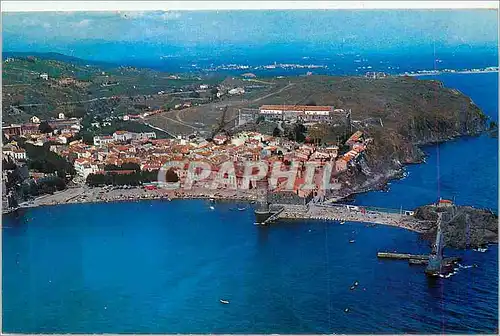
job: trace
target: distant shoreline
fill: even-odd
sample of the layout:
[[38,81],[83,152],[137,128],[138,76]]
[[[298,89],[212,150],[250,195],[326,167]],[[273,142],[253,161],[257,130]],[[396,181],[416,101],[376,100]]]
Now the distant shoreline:
[[396,76],[398,76],[402,77],[407,76],[413,77],[424,76],[429,76],[447,74],[471,74],[492,73],[498,73],[500,69],[493,69],[489,70],[480,70],[476,71],[468,70],[443,71],[430,72],[414,73],[400,74]]
[[154,200],[205,199],[212,199],[220,201],[256,201],[258,197],[257,193],[237,195],[235,191],[215,191],[207,189],[197,189],[178,191],[169,191],[162,189],[150,190],[146,190],[142,187],[134,187],[130,189],[118,189],[106,191],[101,187],[88,188],[86,187],[75,187],[56,192],[52,195],[48,194],[38,197],[32,201],[23,202],[16,208],[3,211],[3,215],[15,212],[16,210],[41,207],[72,204],[131,202]]

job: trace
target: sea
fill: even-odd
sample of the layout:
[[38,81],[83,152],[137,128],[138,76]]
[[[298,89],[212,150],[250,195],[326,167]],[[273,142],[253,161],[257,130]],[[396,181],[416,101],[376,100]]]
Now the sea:
[[[308,220],[282,221],[267,227],[256,226],[250,205],[245,211],[235,211],[239,205],[229,202],[216,203],[213,210],[206,200],[174,200],[119,203],[64,205],[27,209],[3,216],[2,239],[3,281],[2,285],[3,333],[258,333],[262,334],[337,333],[450,333],[465,334],[498,332],[498,245],[492,243],[485,252],[445,249],[445,255],[463,257],[453,276],[446,278],[427,278],[421,266],[409,266],[405,261],[377,260],[377,251],[429,253],[429,244],[416,233],[393,227]],[[355,204],[409,209],[436,201],[438,197],[454,199],[456,203],[491,209],[498,213],[498,140],[483,134],[425,147],[426,163],[408,166],[406,178],[391,182],[387,191],[366,193],[356,197]],[[498,122],[498,73],[446,74],[421,79],[438,79],[470,96],[477,105],[494,120]]]

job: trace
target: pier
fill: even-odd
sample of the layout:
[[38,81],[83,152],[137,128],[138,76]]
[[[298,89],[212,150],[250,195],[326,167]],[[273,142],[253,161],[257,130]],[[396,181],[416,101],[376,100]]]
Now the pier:
[[274,210],[276,211],[270,212],[270,216],[261,223],[259,224],[264,225],[266,225],[278,219],[281,214],[285,209],[286,208],[282,207],[281,208]]
[[[281,220],[302,219],[308,219],[334,221],[342,222],[344,221],[370,223],[369,226],[373,226],[379,224],[399,227],[420,233],[424,233],[434,226],[434,221],[426,221],[415,218],[413,211],[398,209],[390,209],[358,206],[345,204],[321,204],[310,202],[306,205],[275,204],[267,208],[266,216],[258,223],[264,225]],[[441,276],[452,271],[454,266],[461,259],[456,257],[443,257],[443,250],[444,246],[443,237],[443,231],[442,227],[449,221],[461,214],[456,212],[453,206],[450,218],[443,223],[443,214],[440,210],[438,213],[436,239],[429,255],[389,252],[378,252],[377,257],[381,259],[406,260],[409,265],[420,265],[425,266],[425,273],[429,276]]]
[[435,242],[433,245],[431,253],[429,256],[429,261],[425,272],[427,275],[434,276],[438,275],[442,273],[443,263],[443,244],[442,221],[442,213],[438,213],[438,225],[436,237]]
[[369,223],[401,227],[420,233],[427,231],[429,223],[416,219],[413,215],[413,211],[399,209],[369,208],[365,207],[341,204],[329,205],[309,203],[307,206],[303,206],[280,204],[283,209],[274,220],[307,219],[337,221],[345,221]]

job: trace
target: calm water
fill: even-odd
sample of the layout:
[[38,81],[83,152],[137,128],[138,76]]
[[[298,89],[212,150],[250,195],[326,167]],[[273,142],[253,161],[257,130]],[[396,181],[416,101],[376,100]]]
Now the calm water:
[[[310,221],[281,223],[265,228],[255,226],[252,211],[233,211],[235,204],[220,203],[211,211],[207,201],[147,201],[134,203],[69,205],[25,210],[17,215],[3,216],[3,327],[5,332],[46,332],[103,333],[107,332],[180,333],[394,333],[410,332],[431,333],[464,333],[495,332],[498,324],[498,247],[493,244],[486,253],[446,250],[446,254],[463,256],[463,265],[477,264],[478,268],[462,268],[451,278],[432,280],[426,278],[420,266],[409,267],[405,262],[376,260],[376,252],[380,250],[427,253],[430,247],[417,234],[396,228],[349,223],[344,224]],[[457,202],[498,209],[497,139],[480,137],[457,140],[440,146],[440,191],[443,196],[456,198]],[[409,167],[410,174],[406,179],[392,183],[388,193],[375,192],[360,196],[357,203],[408,208],[436,200],[436,149],[431,147],[427,164]],[[488,114],[497,119],[497,74],[443,76],[445,83],[466,92]],[[350,291],[353,281],[359,281],[358,289]],[[229,299],[230,305],[219,304],[220,299]]]

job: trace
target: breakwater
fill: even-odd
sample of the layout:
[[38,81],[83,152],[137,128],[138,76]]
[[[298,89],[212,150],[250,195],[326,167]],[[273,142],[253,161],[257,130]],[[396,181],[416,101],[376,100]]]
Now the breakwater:
[[362,211],[359,207],[346,205],[327,205],[311,204],[307,206],[282,205],[285,209],[279,214],[278,219],[307,219],[320,220],[339,221],[362,222],[400,227],[416,232],[421,233],[427,232],[430,225],[430,221],[425,221],[419,220],[412,215],[408,211],[399,213],[393,213],[380,211]]

